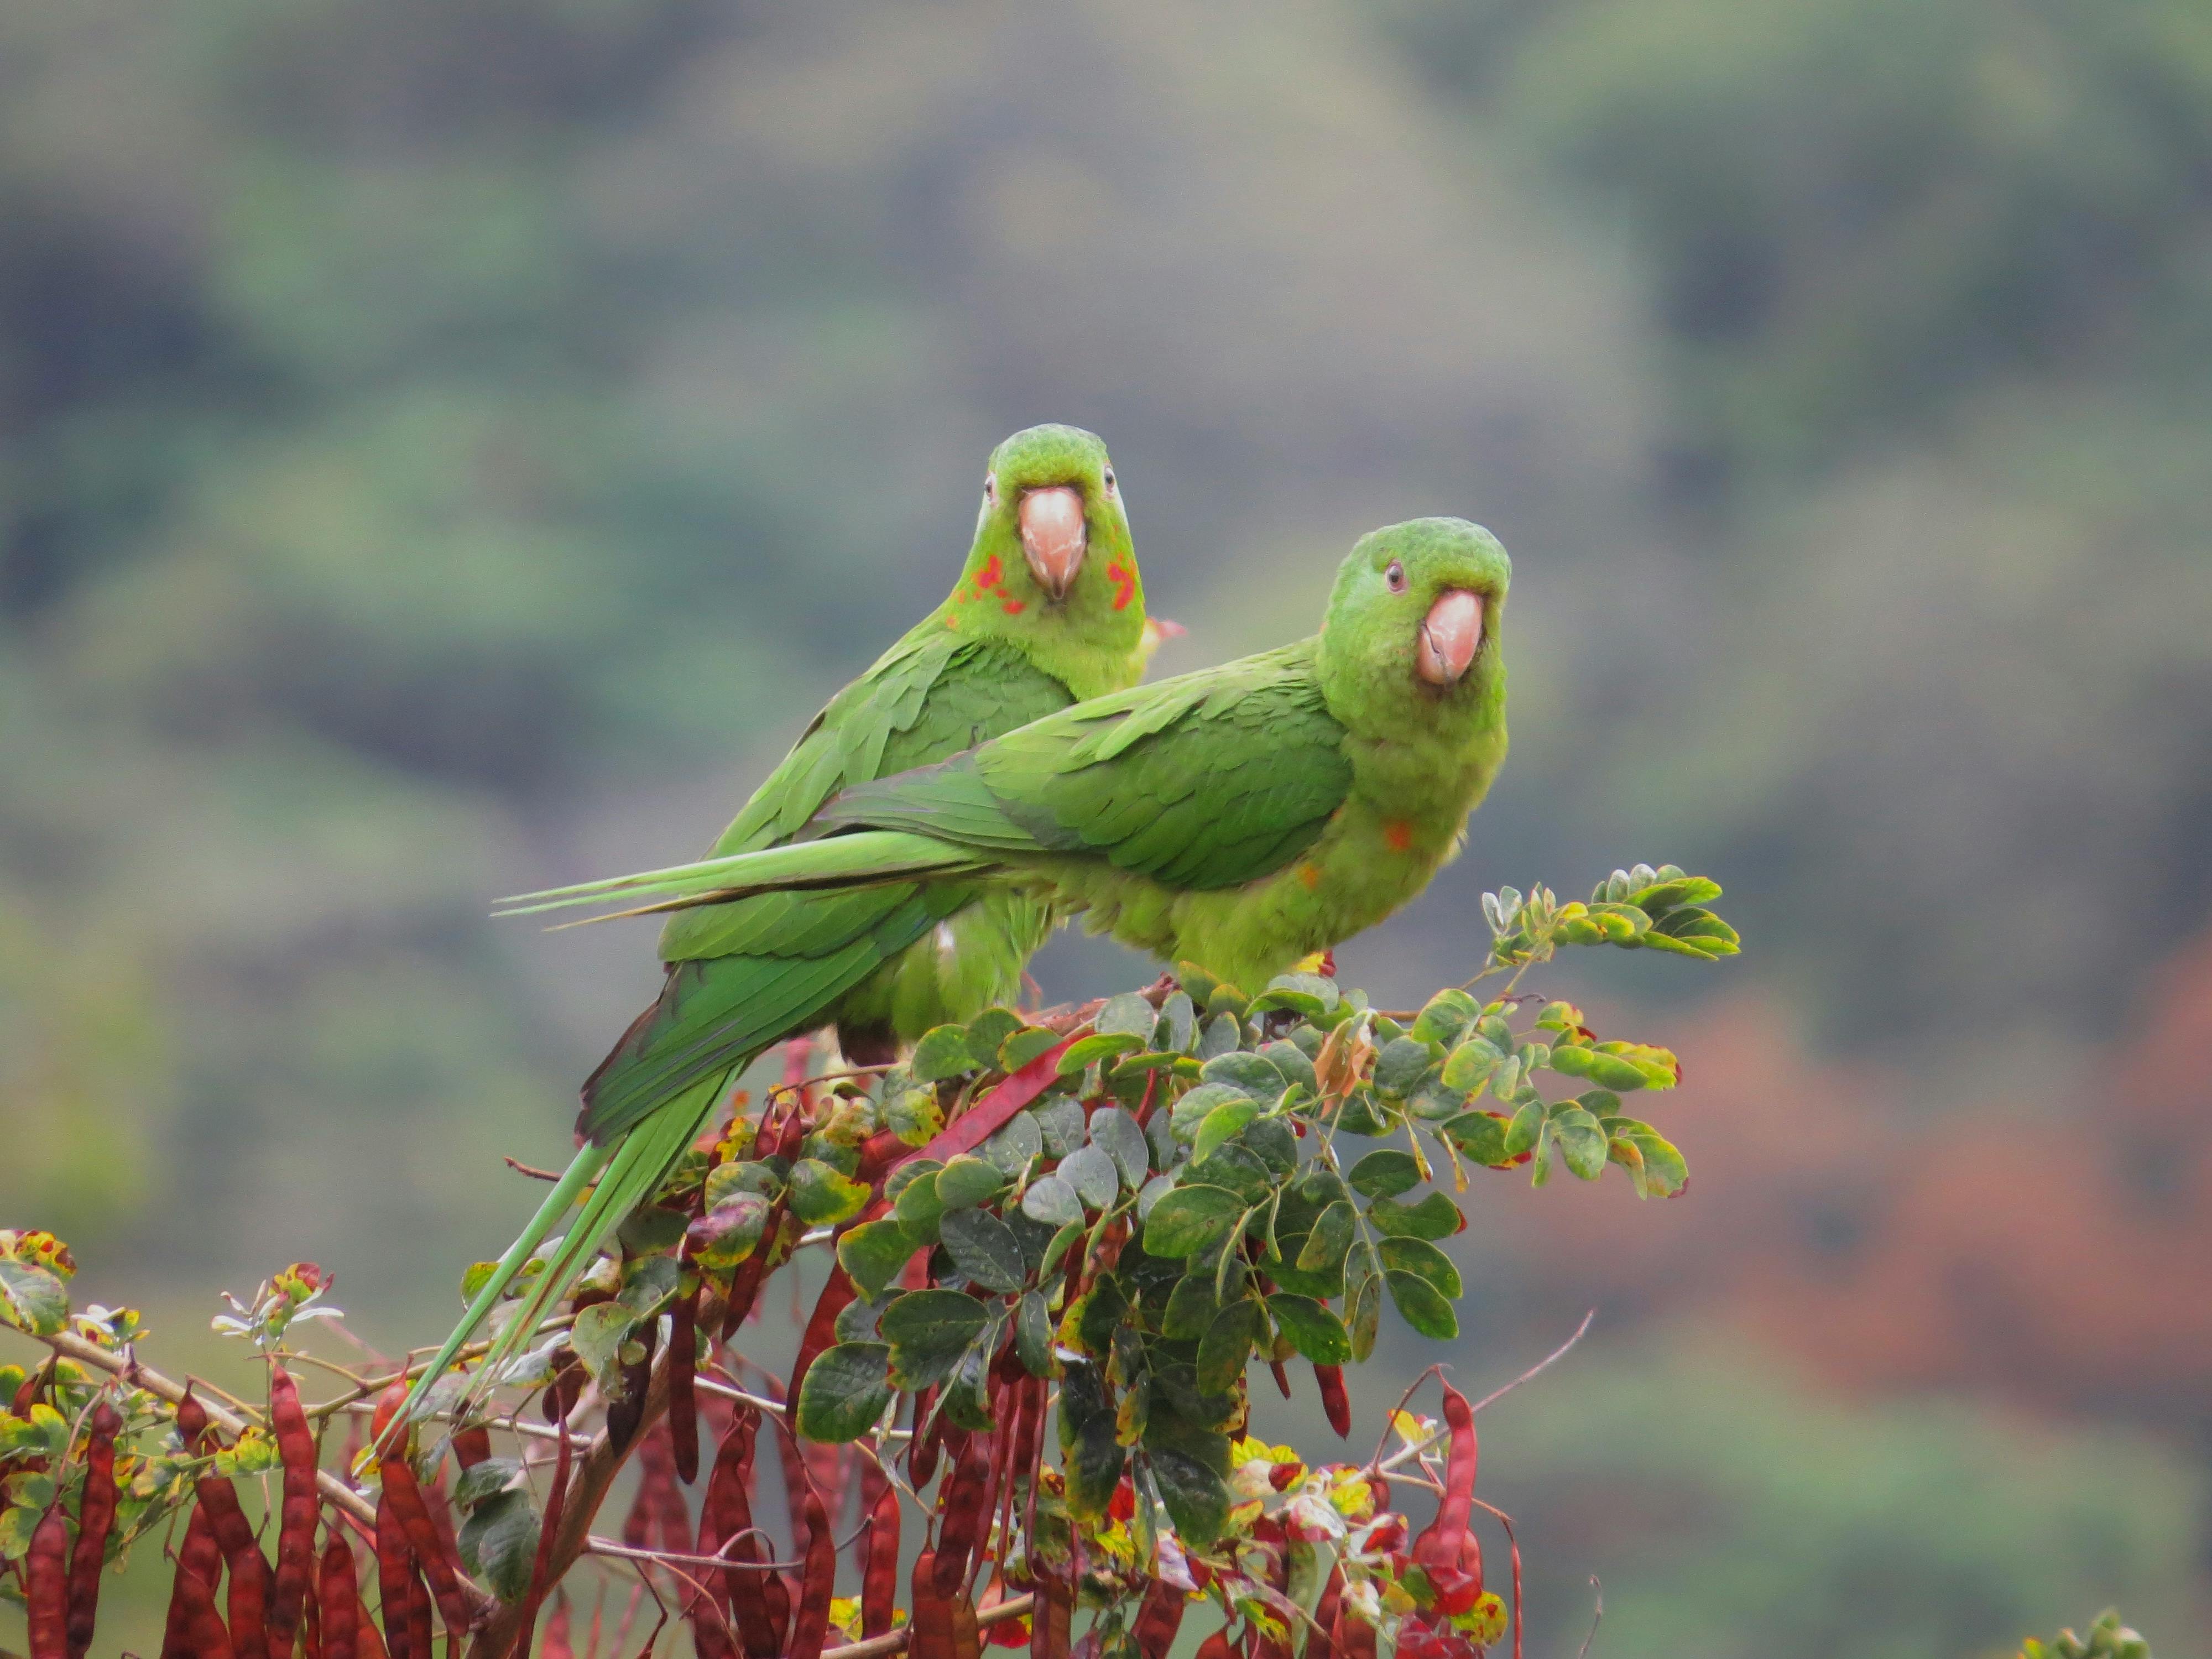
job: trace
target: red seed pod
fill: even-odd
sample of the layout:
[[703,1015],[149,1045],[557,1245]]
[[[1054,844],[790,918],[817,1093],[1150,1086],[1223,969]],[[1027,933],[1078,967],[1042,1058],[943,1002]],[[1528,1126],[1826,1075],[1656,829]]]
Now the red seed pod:
[[188,1575],[198,1580],[201,1594],[210,1599],[222,1569],[222,1559],[205,1506],[195,1502],[178,1553],[172,1597],[168,1607],[161,1659],[192,1659],[191,1603],[183,1582]]
[[[720,1554],[734,1563],[765,1560],[757,1537],[747,1536],[753,1525],[750,1502],[751,1472],[760,1414],[756,1407],[738,1406],[720,1443],[703,1500],[697,1548],[701,1554]],[[722,1571],[718,1593],[722,1610],[735,1621],[746,1651],[757,1659],[771,1659],[781,1650],[781,1620],[772,1617],[762,1580],[774,1576],[732,1569]]]
[[1332,1636],[1340,1603],[1344,1581],[1340,1569],[1333,1565],[1314,1614],[1315,1630],[1309,1632],[1304,1659],[1333,1659]]
[[115,1514],[118,1495],[114,1476],[115,1438],[122,1425],[122,1418],[104,1397],[96,1405],[89,1420],[87,1446],[87,1473],[80,1505],[77,1537],[70,1565],[67,1601],[67,1635],[70,1659],[83,1659],[94,1632],[101,1571]]
[[[519,1643],[514,1659],[530,1659],[530,1649],[543,1599],[550,1587],[551,1555],[562,1525],[570,1475],[573,1450],[566,1419],[556,1418],[553,1425],[561,1431],[556,1444],[555,1472],[544,1512],[533,1562],[532,1575],[518,1622]],[[565,1597],[556,1613],[565,1632]],[[551,1639],[549,1629],[549,1652]]]
[[208,1432],[210,1423],[205,1409],[193,1395],[191,1385],[188,1382],[183,1398],[176,1407],[175,1421],[186,1451],[194,1455],[201,1455],[201,1441]]
[[362,1620],[356,1581],[354,1555],[341,1530],[334,1525],[328,1529],[327,1541],[320,1559],[316,1598],[324,1659],[357,1659],[360,1652],[359,1630]]
[[68,1632],[70,1577],[69,1538],[64,1508],[57,1495],[33,1530],[24,1562],[27,1603],[27,1618],[31,1659],[70,1659]]
[[296,1385],[281,1364],[272,1363],[269,1387],[270,1426],[283,1464],[276,1560],[267,1615],[270,1651],[281,1659],[288,1659],[316,1568],[313,1540],[319,1509],[316,1485],[318,1462],[316,1441],[301,1406]]
[[405,1598],[405,1616],[410,1649],[423,1659],[428,1659],[433,1649],[432,1596],[417,1562],[417,1570],[410,1574]]
[[1187,1603],[1183,1590],[1156,1579],[1146,1594],[1131,1631],[1133,1638],[1144,1659],[1165,1659],[1181,1627]]
[[807,1539],[800,1597],[785,1659],[820,1659],[826,1639],[836,1577],[836,1540],[830,1516],[818,1493],[808,1484],[799,1495],[806,1523]]
[[1336,1618],[1330,1631],[1330,1648],[1336,1659],[1376,1659],[1376,1633],[1374,1627],[1357,1614],[1340,1600]]
[[925,1549],[916,1559],[911,1575],[910,1632],[908,1647],[909,1659],[953,1659],[957,1637],[950,1604],[936,1589],[935,1558],[933,1551]]
[[863,1463],[863,1499],[867,1501],[871,1483],[876,1489],[871,1506],[862,1565],[861,1632],[864,1641],[889,1633],[894,1626],[900,1547],[901,1516],[898,1495],[872,1458]]
[[973,1571],[974,1556],[991,1513],[988,1487],[994,1435],[973,1434],[940,1492],[939,1534],[935,1551],[938,1593],[948,1598],[966,1589]]
[[[804,1379],[814,1359],[834,1343],[836,1317],[858,1297],[858,1291],[841,1264],[833,1267],[802,1335],[798,1354],[791,1368],[787,1389],[787,1419],[796,1429],[797,1407]],[[863,1214],[872,1214],[882,1208],[879,1204]]]
[[1442,1493],[1435,1519],[1413,1541],[1410,1552],[1413,1560],[1426,1568],[1458,1566],[1468,1532],[1479,1461],[1479,1443],[1471,1407],[1465,1396],[1446,1384],[1443,1389],[1443,1416],[1451,1437]]
[[1036,1602],[1032,1616],[1030,1651],[1032,1659],[1068,1659],[1071,1644],[1073,1596],[1072,1585],[1061,1572],[1048,1568],[1040,1571],[1035,1589]]
[[1231,1648],[1225,1627],[1212,1632],[1201,1641],[1194,1659],[1231,1659]]
[[1334,1431],[1342,1438],[1349,1438],[1352,1425],[1351,1407],[1340,1366],[1316,1364],[1313,1368],[1328,1419]]
[[215,1606],[212,1588],[197,1574],[180,1568],[176,1580],[175,1596],[181,1607],[185,1635],[183,1651],[194,1659],[236,1659],[232,1638]]
[[981,1646],[981,1632],[973,1599],[964,1590],[946,1599],[952,1632],[951,1659],[980,1659]]
[[492,1454],[489,1427],[478,1425],[456,1431],[452,1438],[452,1450],[458,1467],[464,1471],[488,1460]]
[[311,1593],[303,1601],[303,1615],[300,1634],[302,1659],[324,1659],[321,1635],[321,1624],[317,1597]]
[[678,1295],[672,1311],[669,1364],[669,1413],[675,1475],[686,1486],[696,1480],[699,1464],[699,1449],[696,1396],[694,1384],[696,1358],[696,1316],[701,1289],[696,1285],[686,1294]]
[[[270,1572],[229,1478],[204,1472],[194,1482],[200,1505],[207,1511],[215,1538],[230,1572],[227,1606],[230,1644],[239,1659],[265,1659],[268,1650],[266,1617]],[[211,1437],[200,1436],[203,1450],[213,1449]]]
[[934,1474],[945,1427],[941,1416],[932,1417],[937,1391],[933,1385],[916,1391],[914,1395],[910,1425],[915,1432],[908,1451],[908,1482],[917,1492],[926,1487]]
[[391,1502],[388,1485],[376,1504],[374,1531],[380,1599],[384,1638],[390,1659],[431,1659],[428,1654],[417,1654],[411,1643],[405,1610],[414,1574],[413,1559],[404,1528]]
[[[400,1523],[416,1564],[428,1578],[448,1629],[457,1635],[466,1633],[473,1625],[471,1612],[461,1589],[459,1572],[454,1555],[433,1520],[412,1467],[404,1456],[386,1456],[380,1465],[384,1497]],[[412,1659],[428,1659],[427,1653],[417,1653]]]

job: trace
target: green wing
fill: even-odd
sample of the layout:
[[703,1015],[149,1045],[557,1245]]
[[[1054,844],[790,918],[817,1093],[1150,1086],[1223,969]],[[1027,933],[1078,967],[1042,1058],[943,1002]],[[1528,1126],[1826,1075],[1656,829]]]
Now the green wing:
[[1342,728],[1325,708],[1308,641],[1211,670],[1085,702],[1028,725],[943,764],[848,788],[815,816],[809,834],[851,830],[903,830],[982,853],[1092,854],[1172,887],[1200,890],[1237,885],[1281,868],[1312,842],[1349,793],[1352,777]]

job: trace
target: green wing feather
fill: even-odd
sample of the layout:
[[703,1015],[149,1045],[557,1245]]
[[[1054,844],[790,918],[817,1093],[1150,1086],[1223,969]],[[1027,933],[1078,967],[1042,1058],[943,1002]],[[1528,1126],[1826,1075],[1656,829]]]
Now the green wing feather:
[[[852,787],[817,814],[809,831],[904,832],[1018,866],[1024,854],[1088,854],[1173,888],[1199,891],[1237,885],[1278,870],[1312,843],[1349,793],[1352,777],[1341,727],[1326,710],[1308,643],[1079,705],[1018,729],[943,764]],[[830,833],[822,846],[872,837]],[[906,844],[876,842],[880,856]]]

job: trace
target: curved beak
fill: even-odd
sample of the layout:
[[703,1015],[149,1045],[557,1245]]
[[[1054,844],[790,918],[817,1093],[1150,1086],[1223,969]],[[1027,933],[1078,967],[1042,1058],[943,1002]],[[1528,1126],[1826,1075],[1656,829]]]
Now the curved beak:
[[1434,686],[1448,687],[1457,683],[1465,674],[1480,647],[1485,605],[1481,595],[1468,589],[1448,590],[1435,601],[1419,629],[1416,667],[1421,679]]
[[1037,581],[1054,600],[1064,599],[1080,569],[1087,550],[1087,532],[1082,494],[1071,485],[1031,489],[1024,493],[1018,508],[1019,532],[1025,559]]

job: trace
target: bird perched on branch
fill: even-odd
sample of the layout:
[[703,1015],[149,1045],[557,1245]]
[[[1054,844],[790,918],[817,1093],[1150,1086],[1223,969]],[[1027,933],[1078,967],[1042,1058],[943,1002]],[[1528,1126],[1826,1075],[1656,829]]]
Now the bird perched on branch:
[[[1050,898],[993,883],[936,878],[813,893],[798,889],[694,903],[668,922],[659,945],[667,971],[661,991],[584,1085],[579,1154],[491,1274],[410,1399],[417,1403],[580,1198],[583,1205],[493,1346],[483,1374],[513,1354],[697,1135],[733,1077],[770,1045],[830,1025],[850,1060],[886,1059],[927,1029],[1015,998],[1024,964],[1055,923]],[[1165,629],[1149,622],[1119,483],[1102,441],[1079,428],[1047,424],[1013,434],[991,454],[969,560],[950,596],[829,702],[714,845],[714,857],[740,857],[787,843],[832,797],[878,777],[939,761],[1025,722],[1137,682]]]
[[1451,856],[1506,752],[1505,674],[1499,637],[1511,566],[1489,532],[1462,520],[1436,517],[1386,527],[1361,538],[1340,567],[1321,633],[1293,645],[1061,709],[941,763],[848,787],[816,811],[799,836],[775,848],[512,900],[513,913],[612,900],[651,910],[781,896],[817,903],[884,891],[999,890],[1085,916],[1087,926],[1170,962],[1189,961],[1247,990],[1382,919],[1418,893]]

